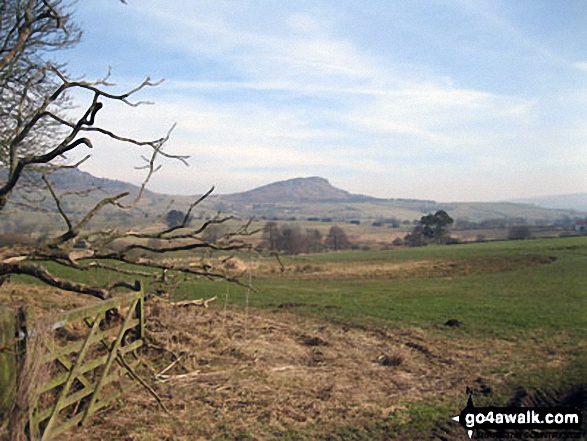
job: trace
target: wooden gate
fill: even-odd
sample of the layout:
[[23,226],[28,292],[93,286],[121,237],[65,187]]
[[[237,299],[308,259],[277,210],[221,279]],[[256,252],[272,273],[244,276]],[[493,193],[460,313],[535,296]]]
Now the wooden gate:
[[[45,340],[46,351],[39,360],[49,372],[49,379],[44,381],[33,400],[29,416],[29,435],[31,439],[48,440],[54,438],[72,426],[84,424],[92,414],[117,399],[136,383],[130,379],[136,379],[134,369],[139,360],[135,352],[143,343],[144,325],[143,305],[144,297],[142,292],[132,293],[58,315],[52,327],[53,338]],[[133,360],[129,362],[124,356],[133,355]],[[30,336],[34,331],[23,332]]]

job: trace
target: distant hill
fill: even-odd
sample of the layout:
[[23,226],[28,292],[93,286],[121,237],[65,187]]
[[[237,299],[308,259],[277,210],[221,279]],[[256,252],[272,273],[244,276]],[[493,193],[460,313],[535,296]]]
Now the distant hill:
[[525,219],[530,222],[539,221],[551,222],[566,216],[578,216],[577,212],[572,210],[543,208],[527,203],[503,202],[473,202],[441,203],[429,200],[399,199],[382,199],[369,196],[353,194],[335,187],[326,179],[318,177],[292,179],[273,183],[245,192],[219,196],[218,200],[224,211],[230,211],[243,217],[290,219],[294,218],[301,220],[310,218],[331,219],[341,221],[368,219],[381,219],[395,217],[402,220],[415,220],[426,214],[442,209],[448,212],[455,218],[477,222],[489,219]]
[[[64,169],[58,170],[49,175],[49,179],[54,185],[57,190],[62,191],[78,191],[89,188],[93,188],[100,189],[102,193],[107,193],[108,195],[119,194],[125,192],[129,192],[131,196],[136,196],[140,190],[139,186],[122,181],[96,177],[87,172],[74,168],[76,169]],[[146,197],[152,197],[154,193],[146,189],[144,193]]]
[[[121,203],[129,203],[135,200],[141,187],[122,181],[96,177],[78,169],[61,169],[49,174],[48,178],[57,195],[61,198],[61,206],[74,223],[82,219],[97,203],[105,198],[128,192],[129,195],[121,199]],[[0,224],[0,233],[8,231],[26,231],[40,228],[45,229],[64,228],[64,223],[58,214],[56,206],[39,174],[29,172],[16,188]],[[194,198],[183,196],[164,195],[145,190],[142,198],[137,205],[127,210],[121,210],[108,204],[92,219],[91,227],[101,227],[138,226],[151,224],[159,219],[175,201],[174,207],[184,210]]]
[[586,212],[587,210],[587,193],[575,193],[573,194],[569,194],[555,195],[531,198],[520,199],[512,201],[513,202],[529,204],[544,208],[575,210]]
[[328,180],[320,177],[310,177],[306,178],[297,178],[268,184],[249,191],[222,196],[222,200],[231,202],[248,203],[267,203],[290,202],[298,203],[301,202],[357,202],[374,201],[376,198],[360,195],[354,195],[344,190],[339,189],[331,185]]
[[[355,194],[335,187],[326,179],[319,177],[308,177],[275,182],[245,192],[211,196],[199,206],[194,215],[198,217],[211,217],[219,211],[241,218],[300,220],[316,219],[343,222],[354,220],[370,221],[395,218],[401,220],[412,221],[441,209],[447,211],[453,218],[478,222],[489,219],[524,219],[530,222],[553,222],[565,217],[582,217],[587,215],[587,194],[567,195],[567,197],[538,198],[519,202],[475,202],[441,203],[430,200],[398,199],[384,199]],[[126,198],[127,203],[139,191],[139,187],[122,181],[99,178],[77,169],[69,169],[53,173],[50,178],[58,193],[82,191],[91,188],[98,189],[86,195],[71,195],[64,198],[63,204],[67,211],[78,218],[86,213],[100,200],[107,196],[128,192],[132,197]],[[95,224],[112,226],[119,225],[144,225],[152,223],[172,208],[184,211],[199,196],[169,195],[146,191],[140,203],[132,209],[122,212],[113,207],[107,207],[95,220]],[[44,190],[39,197],[41,209],[38,215],[32,216],[26,207],[6,218],[16,225],[24,223],[60,223],[54,203]],[[23,201],[30,200],[30,196],[23,195]]]

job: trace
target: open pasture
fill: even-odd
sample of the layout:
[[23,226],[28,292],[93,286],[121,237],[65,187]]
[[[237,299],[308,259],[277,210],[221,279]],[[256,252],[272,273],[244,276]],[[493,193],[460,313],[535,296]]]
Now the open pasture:
[[[250,263],[254,285],[258,292],[249,294],[249,305],[253,307],[279,309],[285,308],[288,304],[298,312],[326,319],[343,319],[358,324],[372,323],[381,326],[400,327],[414,325],[432,329],[452,318],[465,323],[461,331],[481,336],[485,334],[509,336],[529,331],[567,331],[582,334],[587,330],[587,274],[584,270],[587,259],[587,237],[546,239],[440,246],[382,251],[355,251],[317,254],[283,258],[283,272],[277,261],[269,257],[241,256],[245,264]],[[182,286],[174,295],[178,298],[217,296],[225,298],[226,284],[198,281]],[[243,306],[245,301],[245,289],[231,286],[228,300],[230,305]]]

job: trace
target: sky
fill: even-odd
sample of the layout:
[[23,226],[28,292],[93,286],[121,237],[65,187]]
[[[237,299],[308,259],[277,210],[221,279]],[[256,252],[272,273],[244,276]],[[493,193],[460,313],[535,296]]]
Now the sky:
[[[337,0],[128,0],[127,5],[114,0],[79,0],[74,17],[84,31],[80,45],[59,55],[73,75],[97,80],[111,68],[112,92],[124,92],[147,77],[165,80],[159,86],[141,91],[137,98],[155,103],[134,108],[107,103],[98,120],[102,126],[142,139],[159,138],[177,123],[166,148],[170,153],[190,155],[189,166],[166,159],[149,186],[155,192],[196,195],[215,185],[217,194],[244,191],[276,181],[299,177],[320,176],[346,191],[386,198],[411,198],[444,201],[493,201],[554,194],[587,192],[587,2],[581,0],[367,0],[363,1]],[[99,176],[140,183],[141,173],[133,168],[146,152],[101,138],[83,169]]]

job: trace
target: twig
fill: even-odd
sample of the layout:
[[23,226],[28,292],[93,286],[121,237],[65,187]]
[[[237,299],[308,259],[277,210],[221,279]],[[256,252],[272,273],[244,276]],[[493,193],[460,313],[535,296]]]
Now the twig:
[[162,409],[167,413],[169,413],[169,411],[164,404],[159,396],[153,388],[147,383],[134,371],[130,365],[128,365],[121,354],[117,354],[117,359],[122,366],[126,369],[135,380],[139,383],[155,398]]
[[164,382],[189,379],[196,376],[200,375],[200,371],[199,370],[188,373],[176,375],[162,375],[159,377],[159,381]]
[[157,374],[155,374],[155,378],[158,379],[167,372],[171,369],[178,363],[180,362],[181,358],[180,356],[179,358],[174,361],[167,367]]

